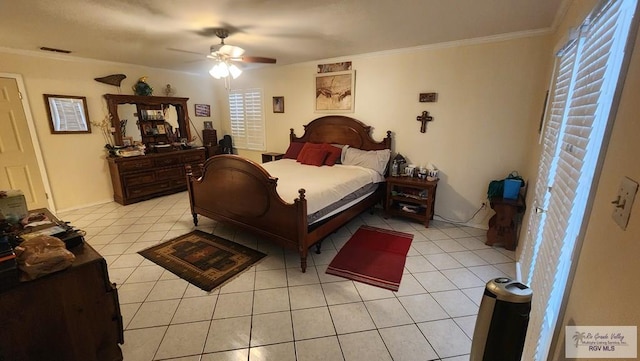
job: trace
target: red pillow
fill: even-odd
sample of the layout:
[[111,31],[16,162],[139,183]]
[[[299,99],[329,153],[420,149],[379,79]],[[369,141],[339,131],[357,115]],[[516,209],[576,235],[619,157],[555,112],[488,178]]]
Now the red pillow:
[[306,142],[308,143],[304,143],[304,145],[302,149],[299,153],[296,159],[297,159],[298,162],[302,162],[302,161],[305,157],[305,155],[309,149],[322,149],[323,145],[320,143],[314,143]]
[[306,151],[304,157],[301,161],[302,164],[321,166],[324,164],[326,158],[329,153],[323,149],[311,148]]
[[297,159],[298,156],[303,147],[304,147],[305,143],[299,142],[291,142],[283,158],[288,159]]
[[323,144],[323,149],[325,149],[328,153],[327,157],[325,160],[325,165],[332,166],[337,163],[335,162],[340,159],[342,149],[326,143]]

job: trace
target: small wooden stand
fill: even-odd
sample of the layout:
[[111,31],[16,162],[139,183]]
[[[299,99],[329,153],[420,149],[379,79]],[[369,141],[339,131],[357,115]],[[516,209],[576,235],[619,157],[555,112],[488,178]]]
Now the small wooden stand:
[[489,221],[489,228],[487,232],[487,238],[486,245],[502,244],[506,250],[515,250],[517,246],[518,215],[524,212],[525,206],[523,198],[519,195],[517,199],[493,198],[490,199],[490,206],[496,213]]

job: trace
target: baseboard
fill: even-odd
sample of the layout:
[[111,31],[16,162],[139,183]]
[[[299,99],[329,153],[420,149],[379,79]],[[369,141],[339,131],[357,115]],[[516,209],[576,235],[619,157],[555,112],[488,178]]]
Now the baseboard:
[[59,209],[56,210],[56,213],[61,213],[73,211],[80,209],[101,205],[108,203],[113,202],[113,199],[107,199],[109,200],[100,201],[88,204],[81,205],[72,207],[71,208]]

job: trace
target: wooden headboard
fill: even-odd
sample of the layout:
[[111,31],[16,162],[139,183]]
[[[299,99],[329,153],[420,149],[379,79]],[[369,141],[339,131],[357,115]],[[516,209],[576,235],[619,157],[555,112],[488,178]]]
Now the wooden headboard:
[[387,130],[387,134],[383,141],[378,142],[373,139],[370,134],[371,127],[366,125],[358,120],[344,116],[331,115],[318,118],[304,126],[304,133],[301,137],[297,138],[292,127],[290,130],[290,142],[299,142],[325,143],[347,145],[364,150],[378,150],[391,148],[391,132]]

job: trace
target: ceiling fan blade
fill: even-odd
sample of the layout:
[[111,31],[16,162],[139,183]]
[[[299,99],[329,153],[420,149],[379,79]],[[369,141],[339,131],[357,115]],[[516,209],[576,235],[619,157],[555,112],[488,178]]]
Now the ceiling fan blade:
[[174,48],[167,48],[167,50],[178,52],[193,54],[202,56],[207,55],[202,53],[185,50]]
[[240,61],[250,63],[263,63],[274,64],[276,63],[276,59],[272,58],[261,57],[249,56],[241,56],[243,57],[232,58],[232,60]]

